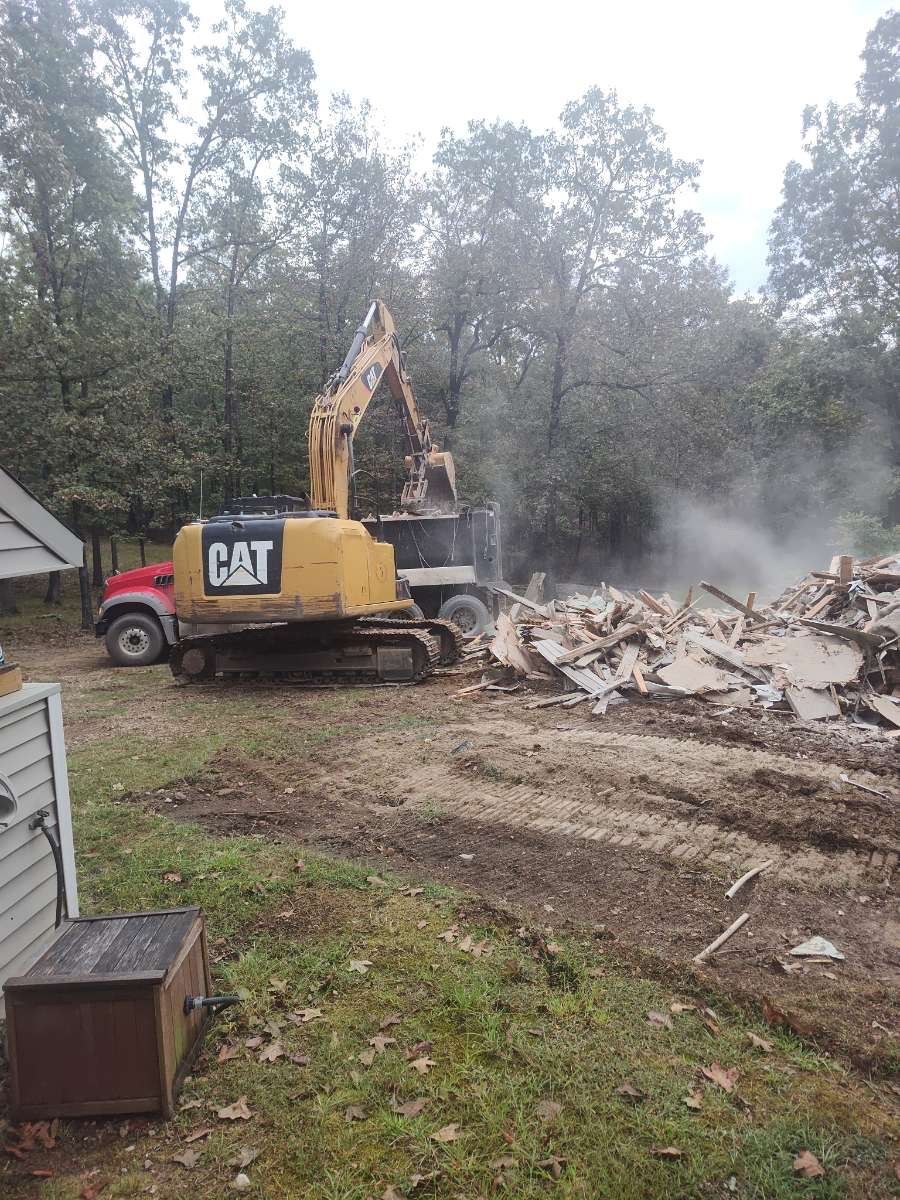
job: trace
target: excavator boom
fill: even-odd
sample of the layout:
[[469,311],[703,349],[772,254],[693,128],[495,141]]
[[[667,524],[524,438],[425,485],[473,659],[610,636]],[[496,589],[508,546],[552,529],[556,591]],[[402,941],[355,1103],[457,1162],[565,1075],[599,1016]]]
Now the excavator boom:
[[387,386],[401,414],[408,447],[405,463],[408,473],[401,499],[401,510],[412,513],[453,511],[458,501],[452,456],[442,452],[432,441],[428,423],[421,417],[392,317],[383,302],[377,299],[371,306],[342,365],[314,401],[309,424],[310,498],[312,508],[335,511],[341,519],[350,517],[350,498],[354,469],[352,440],[383,377],[387,377]]

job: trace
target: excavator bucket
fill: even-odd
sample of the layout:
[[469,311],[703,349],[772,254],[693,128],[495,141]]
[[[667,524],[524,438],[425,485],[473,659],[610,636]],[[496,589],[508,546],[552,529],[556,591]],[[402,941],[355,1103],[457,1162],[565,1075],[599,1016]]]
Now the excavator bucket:
[[424,511],[437,512],[455,512],[457,501],[455,471],[452,456],[432,448],[427,454],[421,474],[413,468],[413,457],[407,456],[404,462],[412,477],[404,484],[401,499],[401,511],[417,513]]

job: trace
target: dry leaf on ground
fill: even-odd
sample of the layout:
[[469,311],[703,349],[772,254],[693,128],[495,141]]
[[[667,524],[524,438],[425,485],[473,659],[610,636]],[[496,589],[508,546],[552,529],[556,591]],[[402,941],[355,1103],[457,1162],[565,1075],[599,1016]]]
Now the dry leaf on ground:
[[825,1175],[825,1170],[817,1158],[808,1150],[802,1150],[793,1161],[793,1170],[807,1178],[813,1178]]
[[697,1005],[692,1003],[675,1001],[670,1006],[670,1013],[677,1014],[696,1010]]
[[263,1048],[258,1057],[258,1061],[272,1063],[284,1055],[284,1049],[281,1041],[275,1041]]
[[228,1160],[228,1165],[242,1171],[259,1157],[259,1151],[251,1148],[243,1147],[237,1155]]
[[296,1024],[304,1024],[319,1019],[323,1016],[322,1010],[318,1008],[303,1008],[292,1012],[288,1014],[289,1018]]
[[376,1055],[376,1051],[370,1048],[360,1053],[357,1057],[359,1062],[363,1065],[368,1067],[372,1065]]
[[182,1152],[172,1156],[172,1161],[177,1163],[188,1169],[194,1169],[202,1156],[203,1150],[188,1148]]
[[421,1075],[427,1074],[432,1066],[436,1065],[436,1061],[426,1056],[422,1056],[411,1061],[409,1066]]
[[673,1029],[673,1025],[670,1015],[654,1010],[650,1010],[647,1014],[646,1020],[648,1024],[654,1027]]
[[366,882],[373,886],[386,887],[390,886],[385,880],[378,876],[373,874],[366,877]]
[[548,1122],[556,1119],[562,1111],[562,1104],[551,1100],[542,1100],[536,1107],[535,1112],[539,1119],[543,1121]]
[[217,1057],[217,1062],[221,1064],[239,1056],[241,1049],[238,1045],[232,1043],[228,1043],[220,1047]]
[[396,1039],[392,1037],[379,1033],[369,1039],[369,1045],[375,1049],[376,1053],[381,1054],[387,1046],[396,1044]]
[[766,1053],[772,1052],[773,1046],[772,1042],[759,1036],[752,1032],[748,1031],[746,1035],[752,1046]]
[[633,1103],[637,1103],[645,1099],[646,1095],[642,1090],[638,1088],[630,1081],[626,1080],[620,1086],[615,1089],[615,1094]]
[[726,1069],[717,1062],[713,1062],[710,1067],[702,1067],[701,1071],[706,1078],[715,1083],[728,1093],[733,1091],[740,1073],[737,1068]]
[[379,1029],[382,1030],[398,1025],[402,1023],[402,1016],[398,1013],[392,1013],[385,1017],[379,1024]]
[[396,1100],[391,1103],[391,1109],[395,1114],[407,1117],[417,1117],[431,1101],[427,1097],[422,1097],[399,1104]]
[[551,1156],[546,1159],[540,1160],[537,1164],[538,1167],[548,1170],[554,1180],[558,1180],[561,1178],[567,1159],[555,1156]]
[[430,1139],[440,1143],[447,1143],[455,1141],[461,1136],[459,1130],[458,1124],[448,1124],[430,1135]]
[[682,1157],[684,1151],[674,1146],[658,1147],[654,1146],[650,1148],[650,1153],[656,1157],[668,1159],[676,1159]]
[[276,977],[271,977],[269,981],[270,990],[280,994],[285,992],[288,986],[287,981]]
[[191,1132],[185,1138],[186,1143],[191,1143],[209,1136],[213,1131],[213,1127],[204,1127]]
[[368,1117],[366,1111],[361,1105],[350,1105],[345,1109],[344,1118],[347,1123],[364,1120]]
[[354,960],[350,959],[348,970],[350,972],[356,972],[364,975],[373,964],[370,960]]
[[701,1110],[703,1105],[703,1096],[701,1090],[693,1089],[684,1098],[683,1102],[689,1108],[696,1111]]
[[455,924],[443,932],[437,935],[438,940],[442,940],[448,943],[456,941],[459,936],[459,926]]
[[289,1056],[289,1061],[295,1065],[303,1067],[308,1066],[311,1060],[310,1056],[299,1053],[294,1053]]
[[402,1193],[396,1190],[392,1185],[388,1185],[384,1192],[380,1196],[379,1200],[404,1200]]
[[253,1049],[257,1049],[263,1044],[264,1038],[260,1035],[256,1035],[246,1039],[244,1044],[246,1048],[253,1050]]
[[176,872],[167,872],[163,874],[163,881],[170,883],[178,883],[182,882],[182,875]]
[[217,1110],[217,1115],[219,1119],[226,1120],[249,1120],[253,1115],[247,1105],[247,1096],[243,1095],[231,1105]]

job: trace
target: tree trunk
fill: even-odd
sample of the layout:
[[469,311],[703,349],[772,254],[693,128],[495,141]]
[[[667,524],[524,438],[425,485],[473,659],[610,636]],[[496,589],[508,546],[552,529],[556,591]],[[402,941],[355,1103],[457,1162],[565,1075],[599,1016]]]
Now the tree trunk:
[[110,536],[110,553],[111,567],[113,574],[118,573],[119,569],[118,552],[118,544],[116,536]]
[[18,611],[15,593],[15,581],[12,579],[4,579],[0,581],[0,616],[12,616],[17,615]]
[[146,567],[146,555],[145,538],[139,538],[139,550],[141,567]]
[[102,559],[102,552],[101,537],[99,531],[92,531],[91,536],[92,572],[92,583],[93,587],[99,589],[103,587],[104,581],[104,577]]
[[59,605],[61,602],[61,571],[53,571],[48,574],[48,580],[44,600],[45,605]]
[[233,321],[235,302],[235,284],[238,249],[235,245],[232,254],[231,269],[226,298],[226,323],[224,339],[224,445],[226,456],[225,499],[229,501],[240,492],[240,459],[241,449],[239,404],[235,388],[233,359],[234,341]]
[[87,566],[81,566],[79,570],[79,584],[81,607],[81,629],[92,632],[94,623],[93,614],[93,607],[88,570]]
[[548,427],[548,450],[553,451],[557,441],[561,424],[561,407],[563,396],[564,379],[567,363],[568,346],[566,336],[562,333],[557,331],[556,340],[557,344],[554,359],[551,385],[550,408]]

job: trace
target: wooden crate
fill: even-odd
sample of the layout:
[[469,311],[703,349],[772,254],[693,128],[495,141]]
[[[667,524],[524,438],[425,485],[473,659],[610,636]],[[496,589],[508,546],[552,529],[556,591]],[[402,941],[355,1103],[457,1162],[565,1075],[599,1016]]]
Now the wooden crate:
[[203,1008],[184,1014],[184,998],[211,992],[203,916],[198,907],[77,919],[67,923],[59,937],[24,976],[8,980],[5,987],[11,1113],[14,1120],[158,1111],[167,1117],[173,1116],[176,1095],[202,1038],[208,1010]]

